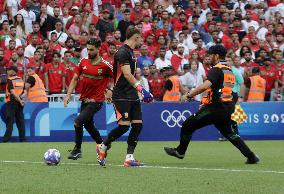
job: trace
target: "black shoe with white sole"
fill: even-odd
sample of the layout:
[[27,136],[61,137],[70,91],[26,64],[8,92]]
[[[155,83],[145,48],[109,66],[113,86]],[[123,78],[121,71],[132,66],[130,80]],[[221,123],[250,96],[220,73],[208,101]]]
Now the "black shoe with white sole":
[[77,160],[77,159],[82,157],[82,154],[81,149],[79,149],[75,147],[71,152],[68,157],[68,159]]

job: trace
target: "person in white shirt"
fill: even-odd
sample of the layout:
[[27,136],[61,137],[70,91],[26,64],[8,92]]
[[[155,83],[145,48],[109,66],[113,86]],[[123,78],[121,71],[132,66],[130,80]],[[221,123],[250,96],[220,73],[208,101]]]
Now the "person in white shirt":
[[155,65],[157,69],[160,69],[158,70],[165,68],[163,67],[167,67],[171,66],[171,64],[170,60],[169,60],[165,58],[166,50],[164,47],[161,47],[159,53],[159,57],[155,59],[154,64]]
[[[198,62],[193,60],[193,61],[190,62],[190,68],[189,72],[188,72],[184,75],[185,77],[185,81],[183,81],[183,86],[185,86],[186,87],[188,91],[193,90],[199,86],[203,83],[203,79],[202,74],[199,73],[198,68]],[[200,101],[201,101],[201,94],[199,94],[194,97],[195,100]]]
[[242,21],[243,27],[246,32],[248,32],[248,28],[251,26],[252,26],[256,29],[260,28],[259,27],[259,25],[257,21],[251,20],[251,13],[249,12],[247,12],[245,18],[247,19]]
[[23,16],[26,30],[26,33],[29,33],[33,31],[32,28],[32,22],[35,22],[36,20],[36,16],[34,12],[30,10],[31,2],[31,0],[26,0],[26,2],[23,9],[19,10],[17,14],[21,14]]
[[65,41],[67,40],[68,36],[65,32],[62,31],[63,23],[59,20],[57,20],[55,24],[55,30],[51,31],[48,36],[49,40],[51,40],[51,33],[54,32],[57,34],[57,41],[61,44],[59,45],[64,45]]
[[31,43],[32,44],[30,44],[25,48],[24,55],[26,58],[30,58],[30,57],[34,56],[34,51],[35,53],[38,42],[38,36],[37,34],[33,34],[32,36]]
[[166,53],[165,57],[167,60],[171,60],[171,58],[173,54],[177,54],[178,50],[177,52],[178,40],[175,38],[171,41],[170,48]]
[[256,29],[256,33],[257,37],[261,40],[266,40],[266,36],[265,36],[268,31],[267,27],[266,29],[266,23],[265,18],[262,14],[260,17],[259,15],[259,27],[260,28]]
[[5,39],[5,46],[7,47],[9,45],[9,41],[12,40],[14,40],[16,43],[16,48],[19,46],[23,45],[22,44],[20,39],[16,38],[16,28],[13,26],[10,27],[10,32],[9,37],[8,35]]
[[10,20],[17,14],[20,2],[20,0],[6,0],[8,11],[9,20]]
[[102,5],[102,1],[100,0],[93,0],[93,10],[95,15],[98,16],[99,16],[99,7],[103,6]]
[[235,8],[240,8],[242,11],[242,15],[243,17],[246,13],[245,9],[245,5],[249,4],[248,3],[248,1],[246,0],[240,0],[242,1],[237,1],[234,5],[233,10],[237,9]]
[[[139,83],[140,84],[142,85],[145,90],[149,92],[150,90],[149,86],[148,81],[143,75],[142,77],[142,72],[140,68],[137,68],[135,71],[135,77]],[[143,97],[142,98],[141,93],[139,93],[139,98],[142,99]]]

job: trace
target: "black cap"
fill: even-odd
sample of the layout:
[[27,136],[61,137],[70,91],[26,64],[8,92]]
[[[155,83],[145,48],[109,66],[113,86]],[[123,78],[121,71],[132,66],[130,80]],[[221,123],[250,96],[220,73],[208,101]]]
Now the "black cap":
[[226,48],[222,45],[218,44],[217,45],[211,46],[207,52],[209,54],[217,54],[221,57],[224,58],[226,56],[227,52]]
[[264,61],[271,61],[271,58],[268,56],[267,55],[264,59]]
[[258,67],[253,67],[252,69],[252,73],[255,74],[259,73],[260,72],[260,68]]
[[17,73],[18,72],[18,68],[15,66],[10,66],[6,68],[7,72],[8,70],[12,70],[15,71]]
[[95,38],[91,38],[88,42],[87,44],[95,46],[97,48],[99,48],[101,45],[101,41],[100,40]]

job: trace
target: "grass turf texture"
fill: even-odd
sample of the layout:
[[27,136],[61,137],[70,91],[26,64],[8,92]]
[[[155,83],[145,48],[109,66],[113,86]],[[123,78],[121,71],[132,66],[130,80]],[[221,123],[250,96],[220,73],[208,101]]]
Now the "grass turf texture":
[[[186,156],[183,160],[179,160],[166,155],[163,150],[163,146],[175,146],[177,142],[139,142],[136,153],[136,158],[151,166],[184,167],[190,168],[213,169],[228,169],[251,170],[253,171],[225,171],[182,169],[140,168],[125,168],[117,165],[122,165],[125,156],[126,142],[113,143],[112,148],[109,153],[106,168],[87,164],[96,164],[95,143],[83,143],[82,151],[84,157],[76,161],[67,160],[67,150],[73,148],[73,143],[16,143],[0,144],[0,193],[37,193],[61,193],[81,193],[85,194],[90,193],[145,193],[149,194],[156,193],[193,193],[226,194],[231,193],[250,194],[254,193],[273,194],[284,193],[284,174],[262,171],[284,171],[283,160],[284,162],[284,141],[249,141],[248,144],[261,158],[261,163],[257,165],[244,165],[245,159],[229,142],[192,142]],[[42,162],[43,154],[49,148],[57,148],[60,152],[62,157],[61,164],[57,166],[48,166],[42,163],[7,163],[2,161],[23,161]],[[64,164],[65,163],[77,163],[76,165]]]

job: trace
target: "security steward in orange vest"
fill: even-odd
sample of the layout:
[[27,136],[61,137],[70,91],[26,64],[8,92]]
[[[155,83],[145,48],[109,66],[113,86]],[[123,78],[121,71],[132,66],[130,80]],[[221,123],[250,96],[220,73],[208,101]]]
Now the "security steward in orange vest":
[[17,67],[13,66],[11,66],[7,68],[7,73],[8,77],[6,89],[6,99],[5,97],[6,105],[6,131],[3,140],[3,142],[8,142],[10,139],[12,135],[14,119],[16,119],[16,124],[19,132],[19,136],[20,142],[26,141],[25,140],[25,130],[24,119],[23,110],[25,103],[21,98],[20,96],[23,92],[24,86],[24,82],[20,77],[16,76],[17,72]]
[[172,101],[172,102],[176,101],[180,101],[181,98],[180,93],[180,84],[178,76],[174,74],[172,67],[167,67],[167,69],[169,72],[169,77],[165,84],[165,89],[166,89],[165,93],[163,97],[163,101]]
[[190,99],[197,95],[206,91],[208,95],[203,98],[200,110],[195,114],[189,117],[182,125],[180,137],[180,143],[177,148],[164,147],[164,149],[167,154],[183,160],[193,133],[197,130],[205,126],[213,124],[234,146],[240,150],[243,155],[247,158],[246,164],[254,164],[258,163],[259,159],[249,148],[241,138],[231,129],[231,115],[234,111],[234,107],[232,91],[235,81],[231,68],[227,66],[225,61],[226,51],[225,46],[220,45],[211,46],[208,52],[210,56],[213,67],[208,73],[207,80],[194,90],[183,96],[186,99]]
[[247,98],[247,102],[263,102],[265,98],[266,80],[261,77],[260,76],[260,71],[259,67],[255,67],[252,69],[252,73],[253,75],[246,80],[245,83],[246,87],[250,89],[249,90]]
[[29,102],[48,102],[47,93],[46,95],[45,88],[43,82],[40,78],[35,72],[35,71],[34,67],[30,66],[27,69],[27,73],[28,77],[26,82],[25,85],[25,94]]

